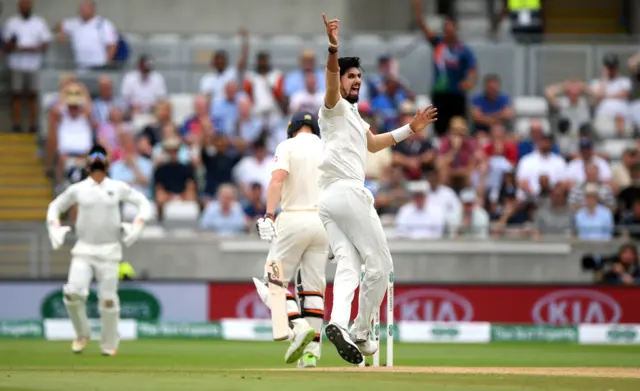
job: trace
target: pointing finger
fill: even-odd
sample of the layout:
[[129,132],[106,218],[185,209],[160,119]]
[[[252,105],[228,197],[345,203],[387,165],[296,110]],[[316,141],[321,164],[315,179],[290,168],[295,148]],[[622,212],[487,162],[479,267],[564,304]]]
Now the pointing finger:
[[324,25],[328,25],[328,23],[327,19],[326,14],[323,13],[322,15],[324,23],[326,24]]

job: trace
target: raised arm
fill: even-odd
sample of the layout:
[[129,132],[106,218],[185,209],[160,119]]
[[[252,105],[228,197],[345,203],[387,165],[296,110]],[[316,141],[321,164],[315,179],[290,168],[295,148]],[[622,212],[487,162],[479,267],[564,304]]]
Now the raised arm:
[[415,133],[422,131],[430,124],[435,122],[437,119],[437,109],[431,105],[429,105],[422,110],[418,110],[411,123],[386,133],[374,135],[369,131],[367,135],[367,147],[369,152],[375,153],[388,147],[390,147],[406,139]]
[[427,25],[424,19],[424,16],[422,8],[421,0],[413,0],[412,5],[414,15],[419,26],[424,35],[427,40],[432,41],[437,38],[437,33],[430,29]]
[[329,40],[329,53],[325,73],[326,90],[325,95],[324,102],[326,109],[332,109],[340,101],[340,71],[338,63],[338,30],[339,20],[336,19],[328,20],[325,14],[323,14],[323,19],[326,28],[326,32]]

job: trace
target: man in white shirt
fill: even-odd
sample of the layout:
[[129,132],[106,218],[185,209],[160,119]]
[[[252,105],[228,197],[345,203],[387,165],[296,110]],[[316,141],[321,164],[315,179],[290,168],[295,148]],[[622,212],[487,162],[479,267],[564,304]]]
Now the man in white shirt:
[[591,91],[596,100],[596,109],[595,113],[596,117],[608,117],[615,118],[616,122],[616,129],[619,133],[624,129],[629,117],[629,98],[632,86],[629,78],[621,75],[619,71],[619,60],[617,55],[610,53],[604,56],[604,66],[600,80],[596,79],[591,82]]
[[410,182],[408,188],[412,194],[412,201],[402,206],[399,210],[396,216],[396,231],[398,236],[402,238],[413,239],[438,239],[443,238],[446,224],[445,212],[436,203],[432,203],[430,197],[426,196],[429,192],[429,185],[427,181]]
[[272,67],[269,54],[265,52],[261,52],[256,55],[256,68],[255,72],[247,72],[244,77],[243,87],[250,97],[253,102],[253,113],[261,118],[268,124],[272,124],[282,118],[285,98],[283,90],[283,84],[284,76],[281,71]]
[[260,183],[265,191],[264,196],[266,199],[267,190],[274,164],[273,160],[274,156],[268,153],[265,142],[264,137],[260,137],[252,146],[252,153],[242,158],[232,170],[232,174],[234,181],[240,187],[242,196],[245,197],[250,193],[250,186],[254,183]]
[[[301,358],[301,367],[315,367],[321,352],[320,342],[324,313],[325,272],[328,255],[328,238],[317,212],[319,191],[318,184],[322,147],[316,117],[309,112],[297,112],[292,118],[287,130],[289,138],[277,146],[271,178],[268,188],[266,215],[257,222],[261,239],[271,242],[271,247],[267,259],[267,265],[275,260],[281,260],[283,269],[283,280],[285,288],[299,267],[296,279],[299,308],[294,296],[287,292],[286,306],[293,329],[290,333],[291,344],[284,359],[290,364]],[[282,210],[277,220],[277,230],[273,218],[279,203]],[[264,287],[256,283],[259,292],[264,292]]]
[[[359,57],[345,57],[338,59],[338,20],[329,20],[323,15],[327,35],[329,39],[329,53],[325,72],[326,95],[319,113],[319,122],[323,144],[323,157],[321,165],[319,213],[328,235],[332,250],[337,260],[337,269],[334,281],[334,297],[331,319],[326,328],[326,337],[335,345],[340,356],[349,363],[356,364],[363,362],[363,355],[372,355],[378,350],[378,344],[370,340],[372,322],[375,312],[379,310],[382,303],[393,264],[382,225],[373,205],[373,195],[364,185],[366,152],[376,152],[394,145],[406,139],[435,121],[436,110],[430,106],[418,111],[411,123],[386,133],[374,135],[369,130],[369,125],[361,118],[356,106],[362,81]],[[351,330],[347,330],[355,289],[360,285],[358,315]],[[363,264],[366,269],[361,283],[361,271]]]
[[462,206],[458,197],[454,191],[449,187],[443,184],[442,183],[441,176],[438,170],[434,169],[426,175],[430,190],[429,199],[429,203],[438,206],[444,213],[446,219],[457,219],[461,214]]
[[153,69],[153,60],[147,55],[141,55],[138,62],[138,69],[128,72],[123,79],[121,89],[121,93],[126,103],[134,114],[146,114],[151,113],[153,108],[158,101],[167,96],[167,90],[164,77],[158,72]]
[[458,216],[454,217],[447,221],[449,234],[450,238],[462,237],[476,239],[486,239],[489,235],[490,219],[487,211],[478,204],[478,200],[476,192],[473,188],[465,188],[460,193],[460,200],[463,206],[462,213]]
[[113,59],[117,48],[118,34],[112,22],[101,16],[96,15],[96,6],[94,1],[90,0],[83,0],[79,8],[79,17],[68,19],[62,22],[58,27],[58,34],[61,41],[69,37],[74,52],[76,65],[81,69],[88,69],[93,68],[98,69],[107,66]]
[[317,78],[315,73],[310,72],[305,74],[305,90],[296,92],[291,98],[289,109],[291,112],[302,111],[307,111],[317,113],[322,105],[324,100],[324,93],[317,90]]
[[568,165],[566,179],[571,182],[571,185],[578,185],[585,182],[585,167],[591,164],[597,165],[599,172],[599,182],[608,183],[611,181],[612,173],[609,164],[602,158],[596,155],[593,150],[593,143],[589,138],[584,138],[579,141],[580,151],[580,156],[573,159]]
[[32,0],[19,0],[18,5],[19,15],[13,16],[6,21],[2,39],[6,42],[5,49],[9,54],[8,64],[11,71],[12,105],[13,132],[22,132],[22,112],[23,98],[28,98],[29,108],[29,118],[30,132],[35,132],[37,124],[39,71],[42,66],[42,54],[47,48],[48,44],[51,40],[52,34],[43,18],[32,14]]
[[[151,207],[145,196],[133,189],[128,184],[107,178],[108,162],[105,148],[96,145],[90,152],[87,161],[89,174],[88,178],[71,186],[50,203],[47,213],[48,232],[53,249],[58,249],[64,242],[64,238],[72,227],[60,225],[60,215],[75,204],[79,205],[75,229],[77,241],[71,252],[72,258],[67,282],[63,288],[64,296],[63,300],[76,334],[76,338],[72,344],[72,351],[77,354],[84,350],[91,335],[91,328],[88,321],[86,309],[86,300],[90,292],[90,285],[93,278],[97,279],[99,307],[102,326],[100,348],[103,355],[110,356],[116,355],[119,344],[118,326],[120,311],[118,292],[118,271],[122,256],[122,243],[129,248],[141,235],[144,224],[151,216]],[[134,203],[139,209],[133,224],[122,224],[120,214],[120,202]]]
[[249,48],[248,39],[248,32],[242,29],[241,34],[242,43],[241,56],[236,67],[229,66],[228,53],[224,50],[218,50],[213,53],[211,59],[211,66],[213,70],[202,77],[200,81],[200,93],[208,95],[211,101],[222,98],[224,94],[225,85],[232,81],[238,81],[239,74],[245,70],[248,57]]
[[533,152],[523,157],[520,161],[517,168],[516,177],[519,187],[530,196],[537,196],[540,191],[540,177],[544,175],[548,176],[551,188],[558,183],[565,181],[567,166],[564,158],[552,152],[553,144],[553,135],[544,135],[543,139],[538,144],[538,148]]

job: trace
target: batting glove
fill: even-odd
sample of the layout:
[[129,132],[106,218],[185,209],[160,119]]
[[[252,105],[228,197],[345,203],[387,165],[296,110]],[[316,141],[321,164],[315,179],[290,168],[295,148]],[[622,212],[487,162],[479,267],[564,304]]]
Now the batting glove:
[[53,250],[57,250],[64,244],[65,238],[67,233],[71,231],[71,227],[67,226],[60,226],[60,223],[57,221],[50,221],[48,227],[49,237]]
[[257,220],[257,227],[260,238],[262,240],[270,242],[276,237],[276,232],[275,225],[273,219],[273,215],[268,214],[263,217]]

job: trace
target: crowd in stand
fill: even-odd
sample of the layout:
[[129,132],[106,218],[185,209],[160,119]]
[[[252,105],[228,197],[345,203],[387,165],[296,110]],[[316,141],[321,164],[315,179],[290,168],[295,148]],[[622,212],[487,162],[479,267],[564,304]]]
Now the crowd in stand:
[[[640,238],[640,141],[629,145],[619,163],[598,152],[598,140],[591,124],[602,118],[610,118],[618,135],[640,125],[640,101],[631,99],[640,93],[639,80],[621,76],[618,57],[606,55],[601,77],[588,84],[575,79],[546,88],[546,97],[553,114],[551,129],[535,119],[529,123],[528,137],[514,131],[515,112],[509,95],[502,91],[499,75],[486,75],[482,81],[481,92],[473,96],[479,66],[471,49],[457,39],[455,20],[446,20],[442,35],[432,32],[421,19],[420,25],[434,50],[434,80],[431,98],[441,114],[437,126],[423,134],[417,134],[392,149],[368,156],[366,185],[374,195],[376,208],[401,238],[432,239],[445,237],[534,236],[552,235],[590,240],[607,240],[619,234]],[[249,43],[244,31],[240,57],[235,65],[223,50],[211,53],[211,71],[202,78],[190,117],[183,123],[174,123],[171,104],[163,75],[154,69],[153,59],[145,55],[137,59],[137,68],[126,73],[119,87],[109,77],[100,78],[95,95],[73,74],[61,76],[59,96],[47,105],[49,130],[47,162],[58,184],[69,184],[82,178],[83,156],[96,140],[109,150],[111,177],[131,183],[156,203],[158,221],[163,221],[166,204],[177,202],[198,203],[201,228],[221,234],[238,234],[247,230],[253,220],[264,213],[266,192],[275,145],[285,139],[288,116],[299,110],[317,112],[323,101],[324,81],[323,59],[317,59],[313,51],[302,51],[298,68],[286,73],[272,67],[269,52],[257,53],[254,70],[248,68]],[[358,110],[373,132],[385,132],[409,122],[416,110],[415,94],[400,75],[395,58],[380,56],[377,70],[365,73]],[[96,15],[94,3],[84,1],[79,16],[59,25],[58,37],[71,39],[79,68],[100,69],[109,65],[109,58],[116,55],[117,31],[109,21]],[[3,31],[16,48],[20,48],[20,20]],[[37,51],[11,52],[11,56],[37,55],[50,38],[43,32]],[[640,55],[628,62],[632,74],[640,74]],[[27,76],[37,71],[14,66],[13,71]],[[31,2],[22,0],[21,9]]]

